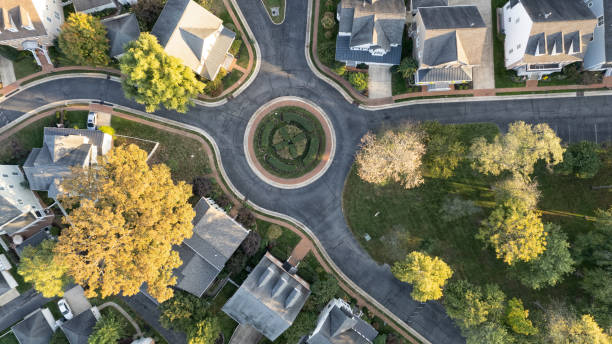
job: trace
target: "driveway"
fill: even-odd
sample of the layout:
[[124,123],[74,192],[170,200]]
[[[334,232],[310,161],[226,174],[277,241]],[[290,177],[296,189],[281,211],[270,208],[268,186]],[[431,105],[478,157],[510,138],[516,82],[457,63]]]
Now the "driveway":
[[373,65],[369,65],[368,72],[368,95],[370,99],[392,97],[391,71],[389,66]]
[[257,344],[263,337],[259,332],[252,327],[247,325],[238,325],[234,331],[230,340],[229,344]]
[[497,29],[492,27],[492,17],[491,0],[449,0],[449,5],[453,6],[460,5],[472,5],[477,6],[480,13],[487,27],[487,31],[483,53],[481,60],[481,64],[477,67],[473,68],[473,74],[472,76],[474,89],[490,89],[495,88],[493,52],[493,36]]
[[0,82],[5,86],[10,84],[17,80],[14,72],[13,63],[13,62],[4,57],[0,55]]

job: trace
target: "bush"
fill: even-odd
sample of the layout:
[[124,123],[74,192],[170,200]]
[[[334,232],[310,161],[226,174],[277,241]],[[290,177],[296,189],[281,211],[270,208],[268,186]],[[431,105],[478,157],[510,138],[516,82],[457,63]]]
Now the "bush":
[[209,197],[211,196],[214,189],[213,188],[213,184],[211,180],[205,177],[201,176],[194,178],[193,183],[192,190],[194,195],[200,198],[205,197]]
[[440,219],[445,222],[451,222],[464,217],[472,215],[478,213],[482,211],[482,209],[476,205],[474,201],[470,200],[466,200],[456,197],[451,198],[447,198],[444,200],[440,209]]
[[250,257],[256,254],[260,247],[261,239],[261,238],[258,233],[254,231],[250,231],[245,240],[241,243],[240,247],[245,254]]
[[238,210],[237,218],[236,216],[236,221],[242,224],[244,227],[252,229],[255,225],[255,217],[251,211],[248,208],[242,207]]
[[321,19],[321,25],[322,25],[324,29],[328,30],[332,29],[335,25],[334,13],[332,12],[326,12],[322,18]]
[[349,81],[358,91],[362,91],[366,89],[367,87],[367,78],[366,74],[359,72],[355,72],[357,73],[351,73],[349,76]]
[[109,126],[100,126],[98,129],[102,132],[107,134],[114,138],[115,138],[115,129]]
[[232,204],[230,199],[224,194],[220,194],[219,196],[214,199],[216,204],[220,207],[225,209],[226,208],[230,207]]
[[270,225],[267,232],[267,236],[269,240],[274,241],[278,239],[282,236],[283,232],[283,229],[278,225],[273,224],[271,225]]
[[591,142],[584,141],[573,144],[568,147],[563,156],[563,162],[558,165],[557,169],[560,174],[572,174],[579,178],[587,179],[595,176],[598,172],[601,166],[601,161],[599,157],[598,150],[599,146]]
[[230,274],[235,275],[237,275],[241,273],[244,268],[248,260],[248,258],[246,254],[241,250],[237,250],[230,258],[226,264],[226,267],[230,273]]
[[341,76],[345,74],[346,72],[346,65],[342,65],[334,69],[334,72],[339,75]]
[[234,56],[236,56],[237,55],[243,43],[242,40],[238,39],[235,39],[231,46],[228,52]]

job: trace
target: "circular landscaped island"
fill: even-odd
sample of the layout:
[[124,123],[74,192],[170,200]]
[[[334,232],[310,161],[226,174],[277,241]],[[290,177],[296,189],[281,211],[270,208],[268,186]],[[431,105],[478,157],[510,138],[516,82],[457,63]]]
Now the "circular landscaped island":
[[325,171],[331,160],[335,146],[331,124],[320,108],[311,103],[292,97],[288,97],[275,100],[263,106],[256,113],[248,124],[245,136],[245,148],[247,152],[247,160],[258,176],[270,184],[283,188],[293,188],[303,186],[315,180]]

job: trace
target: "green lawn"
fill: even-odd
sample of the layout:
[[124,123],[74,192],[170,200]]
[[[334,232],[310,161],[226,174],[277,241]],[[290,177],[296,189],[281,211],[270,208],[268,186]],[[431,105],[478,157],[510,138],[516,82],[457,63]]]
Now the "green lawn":
[[246,44],[250,44],[250,43],[243,41],[243,44],[242,44],[236,57],[237,59],[236,63],[240,66],[244,68],[247,68],[249,59],[248,50],[246,46]]
[[408,90],[408,86],[406,81],[403,77],[399,72],[392,72],[392,95],[402,94],[407,92]]
[[0,344],[20,344],[16,337],[15,336],[12,331],[6,333],[1,337],[0,338]]
[[223,334],[225,338],[225,343],[229,343],[229,340],[237,324],[234,320],[224,313],[221,309],[223,306],[236,291],[237,287],[228,282],[219,293],[212,301],[211,306],[211,312],[216,315],[220,323],[221,329]]
[[16,79],[20,79],[31,74],[33,74],[40,71],[41,69],[37,64],[34,58],[31,54],[23,54],[22,56],[13,62],[14,71]]
[[273,226],[280,227],[278,226],[261,220],[257,220],[257,231],[260,235],[268,244],[271,254],[283,262],[288,259],[293,249],[300,241],[300,237],[289,229],[282,227],[282,235],[277,239],[273,239],[269,238],[270,228]]
[[[283,22],[285,17],[285,8],[286,0],[260,0],[263,1],[265,7],[271,19],[274,23],[279,24]],[[274,7],[278,7],[279,9],[278,16],[276,16],[276,17],[272,15],[272,11],[271,8]]]
[[[391,264],[404,258],[406,254],[414,250],[421,250],[440,257],[454,269],[454,278],[467,279],[476,284],[498,283],[509,297],[519,296],[531,307],[535,301],[545,304],[553,298],[563,299],[575,305],[583,294],[577,287],[578,278],[574,275],[567,276],[563,282],[555,287],[534,291],[524,286],[506,274],[506,265],[496,258],[493,250],[483,249],[483,243],[475,238],[480,223],[490,212],[495,203],[490,186],[497,178],[483,176],[473,171],[465,162],[456,171],[455,175],[447,180],[427,178],[425,184],[415,189],[405,190],[393,183],[383,186],[365,183],[357,176],[355,167],[349,174],[343,196],[343,204],[346,218],[356,237],[373,258],[381,263]],[[537,166],[534,178],[539,184],[542,195],[539,207],[544,212],[543,221],[559,223],[568,235],[571,244],[577,235],[593,228],[593,223],[584,217],[593,215],[596,209],[609,207],[612,202],[612,189],[592,190],[592,185],[609,185],[612,178],[612,154],[609,149],[604,156],[605,163],[597,176],[589,180],[583,180],[572,177],[550,174],[544,166]],[[443,202],[455,198],[473,201],[481,210],[475,214],[447,222],[441,219]],[[476,136],[492,137],[498,131],[494,125],[461,125],[464,135],[462,141],[467,144]],[[370,242],[363,239],[366,233],[372,236]]]
[[170,167],[173,179],[177,181],[183,180],[187,182],[192,182],[193,178],[210,172],[209,162],[201,143],[196,140],[162,130],[146,125],[112,116],[112,127],[116,129],[116,134],[135,137],[159,142],[159,146],[156,152],[149,161],[151,163],[163,163]]
[[[240,71],[235,69],[224,77],[222,80],[223,84],[223,88],[226,89],[230,87],[240,79],[240,77],[244,74]],[[248,58],[248,53],[247,56]]]
[[47,126],[54,126],[56,122],[55,116],[50,116],[39,120],[27,126],[7,139],[0,142],[0,164],[17,164],[21,165],[26,159],[31,149],[37,147],[41,147],[43,139],[43,128]]

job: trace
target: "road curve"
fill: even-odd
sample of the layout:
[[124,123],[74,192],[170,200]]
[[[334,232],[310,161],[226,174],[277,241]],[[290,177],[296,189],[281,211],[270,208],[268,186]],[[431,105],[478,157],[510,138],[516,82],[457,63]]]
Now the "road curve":
[[[612,97],[606,96],[426,104],[379,111],[365,111],[348,102],[332,87],[316,77],[308,67],[304,54],[307,1],[287,1],[286,21],[281,25],[272,25],[259,1],[238,0],[239,5],[256,37],[262,52],[261,69],[256,79],[242,94],[224,105],[216,108],[194,107],[186,115],[164,110],[157,111],[157,115],[201,128],[212,136],[219,148],[222,163],[232,184],[250,201],[264,208],[290,216],[304,224],[315,234],[337,266],[356,284],[400,318],[433,343],[465,343],[459,331],[438,302],[428,302],[422,305],[408,297],[412,287],[395,279],[387,266],[380,266],[364,251],[352,235],[345,221],[341,206],[342,191],[345,179],[350,169],[360,137],[369,130],[376,130],[384,125],[395,125],[407,121],[437,120],[450,123],[483,122],[494,122],[504,129],[508,123],[518,120],[530,122],[548,122],[564,140],[572,142],[581,140],[612,141]],[[329,116],[336,133],[337,145],[334,161],[326,173],[313,184],[294,190],[278,189],[260,180],[249,167],[244,154],[243,143],[244,131],[251,116],[262,104],[280,96],[295,96],[311,100],[322,108]],[[124,98],[120,85],[110,80],[78,77],[78,78],[50,81],[25,90],[3,101],[0,105],[0,127],[5,125],[27,112],[49,103],[62,100],[91,98],[142,110],[142,106]]]

